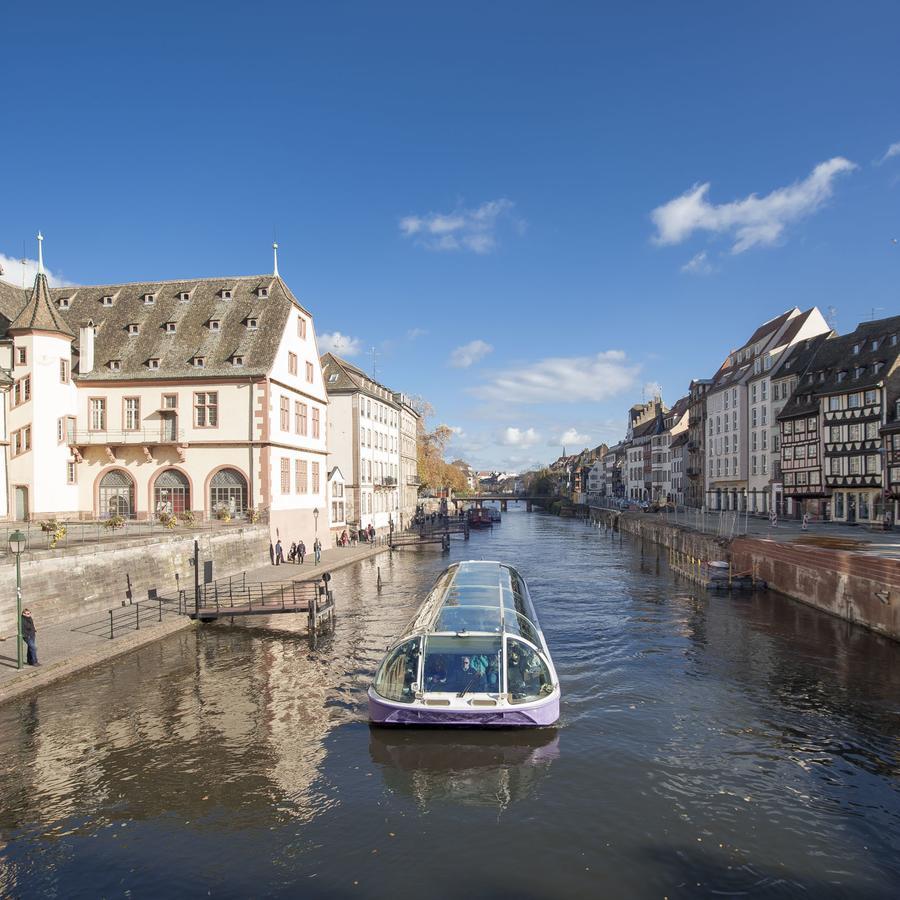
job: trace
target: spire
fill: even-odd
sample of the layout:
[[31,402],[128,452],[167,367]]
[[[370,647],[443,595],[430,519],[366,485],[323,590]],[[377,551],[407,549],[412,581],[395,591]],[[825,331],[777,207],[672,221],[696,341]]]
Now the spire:
[[43,237],[40,231],[38,235],[39,247],[38,269],[30,298],[8,326],[8,331],[41,331],[59,334],[72,338],[74,334],[64,322],[50,296],[46,275],[43,269],[42,246]]
[[274,277],[279,277],[278,264],[278,259],[277,255],[278,251],[278,245],[277,241],[273,241],[272,248],[273,246],[274,260]]

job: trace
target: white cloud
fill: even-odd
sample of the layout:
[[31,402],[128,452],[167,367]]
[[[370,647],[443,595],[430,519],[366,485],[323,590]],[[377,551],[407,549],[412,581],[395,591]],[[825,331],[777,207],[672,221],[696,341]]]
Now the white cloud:
[[716,234],[730,234],[734,239],[731,253],[738,254],[758,245],[763,246],[775,243],[788,224],[810,215],[819,209],[832,195],[834,179],[839,175],[857,169],[856,165],[843,157],[835,157],[816,166],[805,179],[775,190],[763,197],[752,194],[742,199],[717,205],[707,199],[710,183],[696,185],[684,194],[652,210],[651,217],[657,229],[655,242],[662,245],[680,244],[696,231],[706,231]]
[[643,393],[645,398],[649,400],[655,397],[663,397],[663,390],[662,386],[659,382],[649,381],[643,385]]
[[693,256],[688,262],[681,267],[681,271],[688,274],[705,275],[712,273],[713,269],[712,265],[708,260],[707,253],[704,249]]
[[500,441],[504,446],[512,446],[525,448],[536,444],[540,441],[540,437],[537,433],[534,428],[522,429],[514,427],[508,427],[501,432]]
[[492,346],[481,339],[477,339],[455,349],[451,354],[449,362],[451,366],[459,368],[467,368],[494,350]]
[[887,150],[877,164],[882,164],[891,159],[900,156],[900,142],[895,142],[889,146]]
[[511,215],[515,204],[506,198],[484,202],[475,209],[460,208],[451,213],[429,213],[425,215],[411,215],[399,220],[400,232],[428,249],[440,251],[468,250],[478,254],[487,254],[497,246],[496,233],[501,223],[508,220],[521,234],[525,223]]
[[543,403],[600,402],[628,391],[635,382],[639,367],[628,362],[624,351],[611,350],[584,357],[556,357],[543,359],[533,364],[500,372],[490,383],[474,390],[476,394],[487,400],[504,404],[515,403]]
[[428,332],[426,329],[419,327],[414,327],[407,330],[406,334],[406,338],[411,341],[415,340],[419,338],[428,334]]
[[566,446],[568,450],[575,448],[582,448],[590,443],[591,439],[589,435],[578,432],[576,428],[569,428],[562,433],[556,441],[550,442],[550,446]]
[[[23,273],[24,275],[24,285],[27,289],[32,287],[38,267],[36,260],[28,259],[23,260],[10,257],[0,253],[0,268],[2,272],[0,276],[3,280],[18,287],[23,287]],[[45,272],[49,285],[53,287],[64,286],[71,284],[60,276],[45,268]]]
[[350,357],[358,355],[362,350],[362,343],[360,339],[354,338],[337,331],[329,333],[323,333],[318,335],[319,350],[323,353],[327,352],[331,352],[344,357]]

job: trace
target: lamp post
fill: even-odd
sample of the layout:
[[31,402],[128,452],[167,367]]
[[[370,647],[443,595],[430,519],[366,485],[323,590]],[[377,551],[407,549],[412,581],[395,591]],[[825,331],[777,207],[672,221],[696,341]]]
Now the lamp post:
[[22,601],[20,558],[26,546],[27,537],[21,530],[17,529],[9,537],[9,547],[11,552],[15,554],[16,560],[16,587],[17,609],[17,669],[22,669]]
[[317,538],[317,526],[319,513],[319,509],[316,507],[313,511],[315,526],[315,534]]

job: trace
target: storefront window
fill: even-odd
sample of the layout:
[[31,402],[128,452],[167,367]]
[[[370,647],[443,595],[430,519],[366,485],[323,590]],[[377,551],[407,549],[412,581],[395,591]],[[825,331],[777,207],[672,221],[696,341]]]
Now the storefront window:
[[834,519],[843,519],[845,515],[844,508],[844,493],[836,493],[833,498],[834,508]]

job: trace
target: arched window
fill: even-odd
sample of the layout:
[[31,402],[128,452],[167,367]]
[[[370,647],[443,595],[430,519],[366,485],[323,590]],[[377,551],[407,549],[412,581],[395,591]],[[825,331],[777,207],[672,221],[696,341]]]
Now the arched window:
[[133,479],[125,472],[118,470],[113,470],[105,474],[99,483],[99,514],[102,519],[115,516],[132,517],[135,512],[135,489]]
[[167,469],[158,476],[154,485],[154,512],[158,516],[164,513],[170,515],[177,515],[191,509],[190,486],[187,477],[176,469]]
[[246,479],[239,471],[229,468],[219,470],[213,476],[210,483],[210,500],[209,509],[211,513],[227,510],[232,516],[246,511],[248,491]]

